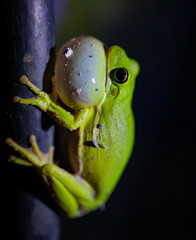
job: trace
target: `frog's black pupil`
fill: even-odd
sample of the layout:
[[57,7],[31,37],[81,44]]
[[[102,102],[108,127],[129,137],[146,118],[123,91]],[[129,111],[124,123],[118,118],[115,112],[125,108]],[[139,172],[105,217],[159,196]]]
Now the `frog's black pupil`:
[[116,82],[121,84],[125,83],[128,79],[128,73],[126,69],[124,68],[117,68],[113,70],[112,70],[110,74],[111,79]]
[[118,80],[120,82],[124,82],[124,81],[126,78],[127,74],[125,70],[126,69],[121,68],[119,69],[117,69],[115,74],[116,80]]

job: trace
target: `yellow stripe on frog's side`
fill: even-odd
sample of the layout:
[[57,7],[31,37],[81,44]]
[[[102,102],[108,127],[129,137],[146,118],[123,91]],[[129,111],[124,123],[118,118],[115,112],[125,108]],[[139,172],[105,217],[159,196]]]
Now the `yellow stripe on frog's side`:
[[98,124],[101,116],[101,106],[102,106],[104,102],[106,97],[106,93],[105,93],[103,98],[99,105],[96,107],[96,111],[93,127],[93,138],[92,136],[93,142],[97,142],[98,145],[99,130],[97,127]]

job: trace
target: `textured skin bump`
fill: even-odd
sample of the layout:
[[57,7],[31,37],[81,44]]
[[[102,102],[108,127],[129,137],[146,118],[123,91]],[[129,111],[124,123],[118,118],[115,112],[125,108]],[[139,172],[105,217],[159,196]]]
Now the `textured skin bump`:
[[96,39],[90,36],[82,36],[70,40],[63,45],[60,49],[57,55],[55,67],[55,78],[57,87],[57,91],[60,98],[67,106],[73,109],[78,109],[92,106],[96,106],[100,103],[104,96],[105,92],[106,65],[106,58],[103,43]]

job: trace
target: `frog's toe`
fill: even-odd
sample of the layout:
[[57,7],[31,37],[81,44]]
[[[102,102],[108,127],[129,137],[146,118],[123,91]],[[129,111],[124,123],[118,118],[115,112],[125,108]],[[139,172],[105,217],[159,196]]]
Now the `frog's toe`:
[[27,76],[24,75],[19,78],[19,82],[24,85],[25,85],[30,88],[32,92],[34,92],[37,96],[41,91],[41,90],[28,80]]
[[16,103],[20,103],[21,98],[19,96],[15,96],[13,99],[13,102]]
[[9,158],[10,163],[11,162],[15,162],[13,163],[18,164],[20,165],[32,167],[33,165],[29,162],[21,158],[19,158],[13,155],[12,154]]
[[38,146],[36,136],[34,135],[30,135],[29,140],[30,143],[33,151],[37,157],[38,157],[41,162],[46,162],[46,161],[43,156],[43,155]]
[[20,146],[15,142],[14,142],[12,138],[7,138],[5,141],[7,145],[8,145],[17,151],[18,150],[18,146]]

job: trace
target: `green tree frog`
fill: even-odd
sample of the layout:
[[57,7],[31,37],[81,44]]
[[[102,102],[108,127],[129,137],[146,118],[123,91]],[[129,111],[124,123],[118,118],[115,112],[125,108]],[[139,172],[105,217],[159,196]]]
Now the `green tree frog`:
[[[100,207],[106,202],[114,189],[123,171],[131,154],[134,142],[134,117],[131,106],[135,83],[135,79],[139,71],[139,64],[135,60],[128,58],[124,50],[118,46],[114,46],[107,48],[102,42],[95,38],[90,36],[81,36],[72,39],[65,43],[60,49],[56,57],[55,70],[52,80],[53,89],[50,95],[39,89],[28,80],[26,76],[20,77],[20,83],[29,87],[36,97],[31,99],[23,99],[19,97],[14,97],[14,102],[33,105],[45,112],[61,126],[69,129],[72,133],[69,142],[69,158],[73,168],[73,174],[61,168],[53,162],[53,154],[54,148],[50,147],[47,157],[40,150],[38,146],[34,135],[30,136],[31,150],[27,149],[19,145],[10,138],[6,138],[6,143],[17,151],[22,157],[11,156],[10,159],[17,164],[30,166],[36,168],[49,191],[58,204],[65,210],[69,217],[77,217],[87,213]],[[67,108],[72,109],[74,113],[70,113]]]

